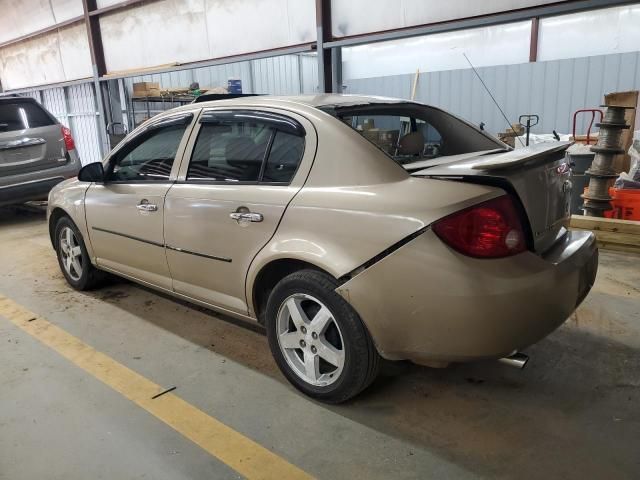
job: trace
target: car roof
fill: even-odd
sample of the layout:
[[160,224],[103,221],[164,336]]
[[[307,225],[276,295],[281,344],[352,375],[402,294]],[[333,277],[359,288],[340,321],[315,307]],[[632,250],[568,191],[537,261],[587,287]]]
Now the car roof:
[[197,104],[202,107],[217,106],[222,104],[232,106],[240,106],[254,103],[258,101],[262,104],[282,105],[284,103],[294,103],[316,108],[329,107],[344,107],[360,105],[381,104],[395,104],[408,103],[408,100],[379,96],[373,96],[342,94],[316,94],[310,95],[274,96],[269,95],[249,97],[242,97],[224,100],[205,101]]
[[22,102],[27,103],[25,102],[38,103],[35,98],[15,95],[9,95],[7,96],[0,96],[0,102],[11,103]]

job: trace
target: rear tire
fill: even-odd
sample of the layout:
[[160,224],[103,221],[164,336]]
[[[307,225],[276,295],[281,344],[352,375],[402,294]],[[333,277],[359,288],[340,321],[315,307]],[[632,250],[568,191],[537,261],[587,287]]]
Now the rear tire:
[[57,221],[55,229],[55,247],[60,268],[66,280],[74,289],[82,291],[89,290],[95,288],[103,281],[105,274],[94,267],[91,262],[82,236],[77,227],[69,217],[63,216]]
[[340,403],[352,398],[371,384],[376,377],[380,366],[380,357],[368,332],[357,313],[335,290],[339,285],[331,276],[319,271],[307,269],[290,274],[278,283],[269,296],[266,311],[266,326],[270,349],[281,371],[293,386],[310,397],[328,403]]

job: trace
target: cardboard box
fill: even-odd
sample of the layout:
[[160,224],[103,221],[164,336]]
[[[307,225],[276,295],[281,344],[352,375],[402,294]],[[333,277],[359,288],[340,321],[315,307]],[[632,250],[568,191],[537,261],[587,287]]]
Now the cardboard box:
[[160,96],[161,94],[160,86],[158,82],[139,82],[133,84],[133,97],[139,97]]
[[388,153],[393,154],[399,137],[399,130],[394,130],[374,128],[369,128],[362,131],[363,136],[371,141]]

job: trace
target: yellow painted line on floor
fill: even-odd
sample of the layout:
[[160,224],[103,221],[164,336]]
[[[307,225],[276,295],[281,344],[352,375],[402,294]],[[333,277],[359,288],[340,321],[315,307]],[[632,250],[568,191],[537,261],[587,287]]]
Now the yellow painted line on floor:
[[0,295],[0,315],[5,317],[20,328],[102,382],[147,411],[224,463],[248,479],[311,479],[310,475],[267,449],[171,393],[165,394],[154,400],[150,398],[162,391],[162,387],[91,347],[72,335],[6,297]]

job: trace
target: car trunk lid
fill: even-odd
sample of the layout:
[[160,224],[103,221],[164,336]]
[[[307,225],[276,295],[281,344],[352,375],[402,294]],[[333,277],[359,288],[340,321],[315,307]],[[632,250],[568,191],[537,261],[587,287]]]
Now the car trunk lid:
[[413,176],[444,179],[497,186],[504,189],[518,198],[524,210],[530,230],[531,246],[534,251],[542,253],[552,246],[563,233],[570,216],[571,184],[570,178],[571,172],[564,153],[571,142],[558,142],[553,144],[541,144],[515,150],[498,152],[494,151],[480,152],[474,156],[465,155],[464,159],[450,159],[446,157],[430,160],[431,166],[425,168],[422,162],[404,165]]

